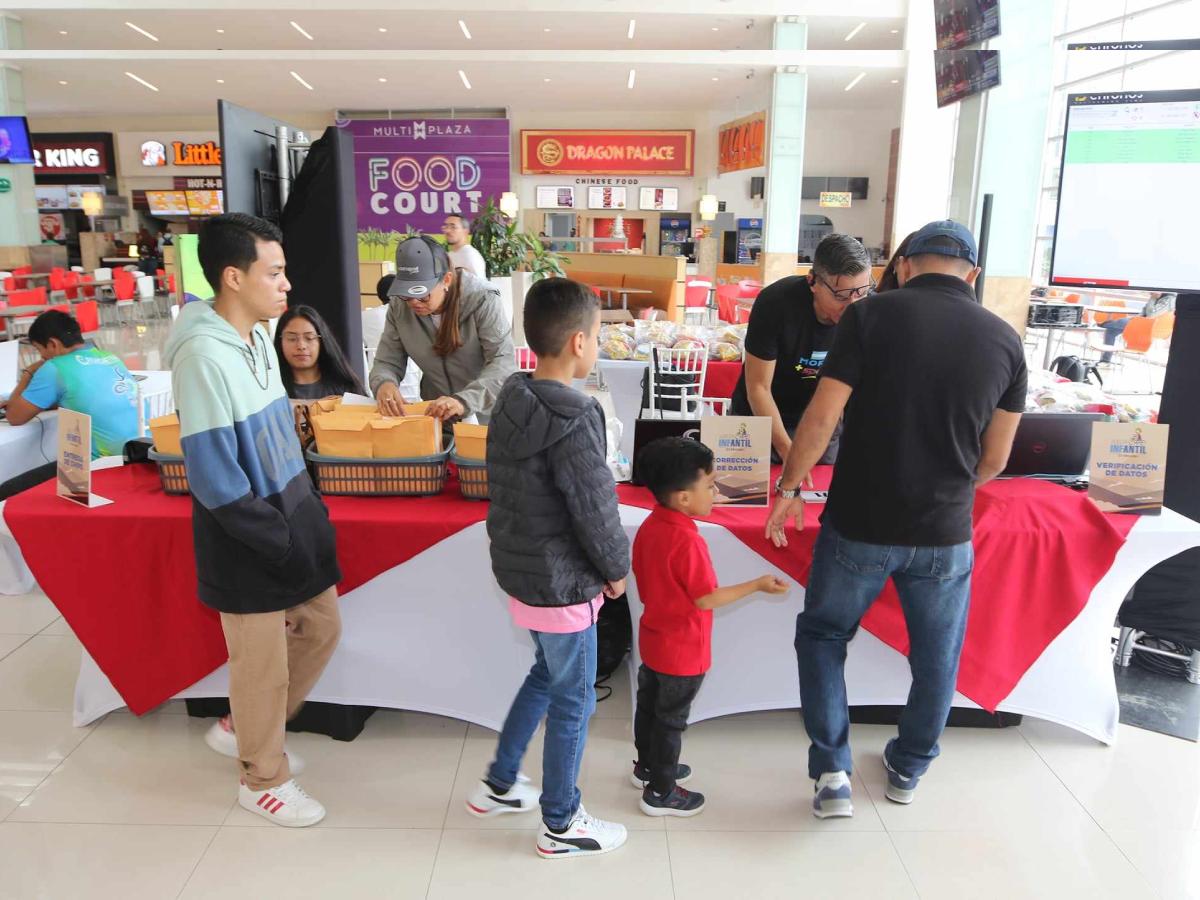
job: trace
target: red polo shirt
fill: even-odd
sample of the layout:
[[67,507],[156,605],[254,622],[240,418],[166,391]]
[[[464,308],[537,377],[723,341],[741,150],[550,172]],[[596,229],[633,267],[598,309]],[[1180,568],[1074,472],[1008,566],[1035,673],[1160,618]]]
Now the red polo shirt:
[[703,675],[711,665],[712,610],[701,610],[695,606],[695,600],[716,590],[718,583],[707,546],[692,518],[658,504],[640,528],[633,544],[632,568],[644,608],[639,625],[639,643],[642,661],[651,669],[661,674],[687,676]]

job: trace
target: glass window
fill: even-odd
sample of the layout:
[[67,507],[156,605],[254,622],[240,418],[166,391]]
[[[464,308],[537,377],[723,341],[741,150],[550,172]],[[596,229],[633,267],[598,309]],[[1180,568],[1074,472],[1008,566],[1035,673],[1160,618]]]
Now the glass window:
[[1126,0],[1067,0],[1065,30],[1072,31],[1111,19],[1118,18],[1125,14]]

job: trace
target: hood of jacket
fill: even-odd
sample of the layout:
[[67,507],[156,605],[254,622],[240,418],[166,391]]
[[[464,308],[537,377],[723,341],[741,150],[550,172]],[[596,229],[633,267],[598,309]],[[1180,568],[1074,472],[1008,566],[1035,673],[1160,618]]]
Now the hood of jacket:
[[229,322],[216,313],[212,300],[195,300],[185,304],[171,330],[164,352],[166,367],[173,369],[189,356],[199,352],[209,358],[218,355],[232,365],[235,358],[248,367],[251,373],[259,377],[270,372],[273,367],[270,341],[261,325],[256,325],[252,334],[254,346],[248,345]]
[[[525,459],[536,455],[560,441],[588,416],[600,414],[598,405],[595,400],[572,388],[555,381],[535,380],[529,373],[517,373],[510,377],[502,390],[492,417],[491,433],[501,438],[505,451],[514,459]],[[507,420],[504,427],[497,427],[501,419]]]

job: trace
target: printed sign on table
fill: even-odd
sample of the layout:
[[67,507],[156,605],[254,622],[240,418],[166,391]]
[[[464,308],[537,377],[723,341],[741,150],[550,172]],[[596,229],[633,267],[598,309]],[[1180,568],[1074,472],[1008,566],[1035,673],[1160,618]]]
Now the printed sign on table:
[[354,134],[354,166],[357,201],[357,231],[404,232],[407,226],[428,234],[439,234],[446,215],[453,213],[474,217],[489,198],[498,203],[500,196],[510,189],[510,127],[507,119],[392,119],[388,120],[339,120],[338,126]]
[[1102,511],[1151,515],[1160,514],[1163,504],[1169,425],[1141,423],[1098,423],[1093,426],[1090,472],[1089,496]]
[[57,491],[58,496],[89,508],[111,504],[110,500],[91,494],[91,416],[60,407],[58,414]]
[[701,440],[714,454],[718,505],[768,506],[771,490],[770,478],[771,422],[770,417],[709,416],[701,420]]

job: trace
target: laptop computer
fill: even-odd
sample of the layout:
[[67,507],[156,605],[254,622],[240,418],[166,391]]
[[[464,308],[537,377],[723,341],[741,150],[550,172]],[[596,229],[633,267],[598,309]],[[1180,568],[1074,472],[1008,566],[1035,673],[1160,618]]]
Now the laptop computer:
[[639,418],[634,422],[634,430],[632,484],[639,485],[643,483],[639,477],[637,463],[642,448],[655,440],[666,437],[684,437],[699,441],[701,424],[699,419],[655,419]]
[[1020,421],[1006,468],[1000,478],[1033,477],[1063,481],[1079,481],[1087,469],[1091,447],[1092,424],[1107,417],[1098,413],[1024,413]]
[[20,340],[15,340],[0,341],[0,399],[8,399],[17,385],[20,373]]

